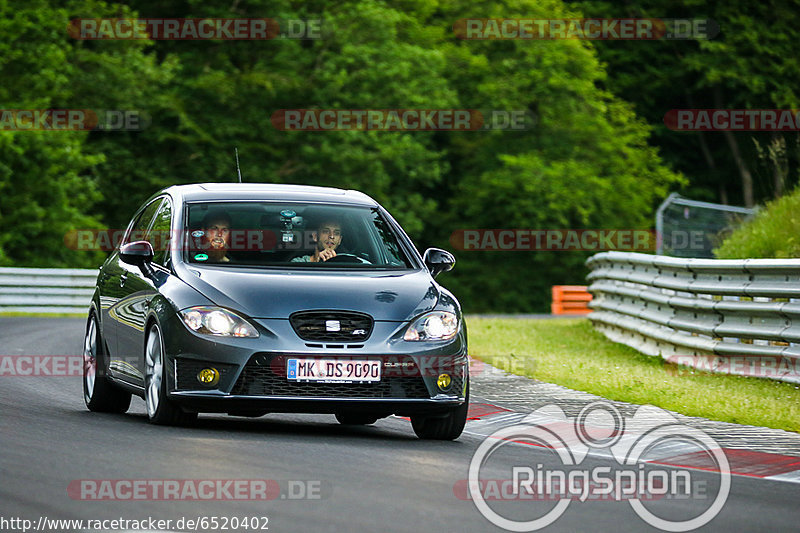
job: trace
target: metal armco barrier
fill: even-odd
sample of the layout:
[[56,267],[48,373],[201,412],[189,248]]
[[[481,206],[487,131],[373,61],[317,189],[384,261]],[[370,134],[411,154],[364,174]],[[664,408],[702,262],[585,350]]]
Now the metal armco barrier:
[[587,260],[589,289],[594,298],[589,305],[592,311],[588,316],[595,328],[614,341],[622,343],[648,355],[660,356],[671,362],[708,371],[763,377],[800,384],[800,259],[756,259],[734,260],[690,259],[613,251],[596,254]]
[[25,268],[10,268],[0,267],[0,312],[55,313],[87,313],[98,274],[97,269]]
[[557,285],[552,287],[552,294],[551,313],[555,315],[583,315],[587,314],[591,311],[587,304],[593,298],[587,291],[587,287],[582,285]]

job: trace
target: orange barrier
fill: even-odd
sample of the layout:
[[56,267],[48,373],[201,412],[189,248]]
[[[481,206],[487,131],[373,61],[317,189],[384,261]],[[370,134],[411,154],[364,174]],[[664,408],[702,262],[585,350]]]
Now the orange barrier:
[[587,292],[587,286],[573,285],[552,286],[552,294],[551,313],[557,315],[584,315],[592,311],[588,308],[588,302],[592,300],[592,295]]

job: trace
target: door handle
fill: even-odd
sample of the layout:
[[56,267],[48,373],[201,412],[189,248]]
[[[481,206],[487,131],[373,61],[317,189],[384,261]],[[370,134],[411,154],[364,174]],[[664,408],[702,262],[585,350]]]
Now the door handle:
[[122,287],[125,285],[128,275],[127,273],[123,273],[120,277],[120,287]]

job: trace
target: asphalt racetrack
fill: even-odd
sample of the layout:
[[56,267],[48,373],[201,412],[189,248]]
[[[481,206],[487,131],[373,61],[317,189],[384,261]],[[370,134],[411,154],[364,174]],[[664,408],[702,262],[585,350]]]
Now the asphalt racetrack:
[[[364,427],[340,426],[332,415],[271,414],[255,419],[202,414],[195,426],[187,428],[159,427],[148,424],[142,399],[135,398],[127,415],[93,414],[83,405],[81,377],[1,375],[0,382],[0,514],[1,519],[28,519],[38,526],[40,519],[170,519],[174,531],[178,520],[216,517],[219,524],[227,517],[230,531],[230,519],[258,518],[256,530],[304,532],[329,531],[467,532],[504,531],[485,518],[459,488],[464,486],[472,456],[485,437],[471,430],[473,422],[468,422],[466,432],[455,442],[418,441],[406,419],[392,417]],[[715,531],[797,531],[800,520],[800,484],[733,475],[729,498],[717,516],[701,529]],[[266,501],[228,499],[172,501],[135,498],[100,502],[76,490],[82,480],[268,480],[277,491]],[[80,355],[84,330],[83,319],[14,317],[0,319],[2,355]],[[634,512],[628,501],[574,501],[546,531],[657,531]],[[507,445],[487,463],[487,478],[507,478],[513,465],[560,466],[554,451],[535,446]],[[661,498],[647,503],[652,512],[673,520],[699,515],[710,502],[701,498]],[[498,502],[495,508],[519,520],[542,516],[555,502]],[[692,479],[711,489],[718,483],[718,473],[695,471]],[[581,467],[614,466],[613,461],[588,456]],[[491,403],[476,379],[471,402]],[[5,522],[3,531],[22,531]]]

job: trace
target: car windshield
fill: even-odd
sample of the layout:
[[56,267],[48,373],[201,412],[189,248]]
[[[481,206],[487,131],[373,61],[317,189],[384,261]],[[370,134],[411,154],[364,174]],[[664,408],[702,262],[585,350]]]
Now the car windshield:
[[400,245],[394,232],[380,214],[377,208],[311,204],[294,204],[267,202],[205,202],[188,204],[185,231],[185,258],[189,263],[240,266],[257,266],[307,268],[408,269],[412,264]]

